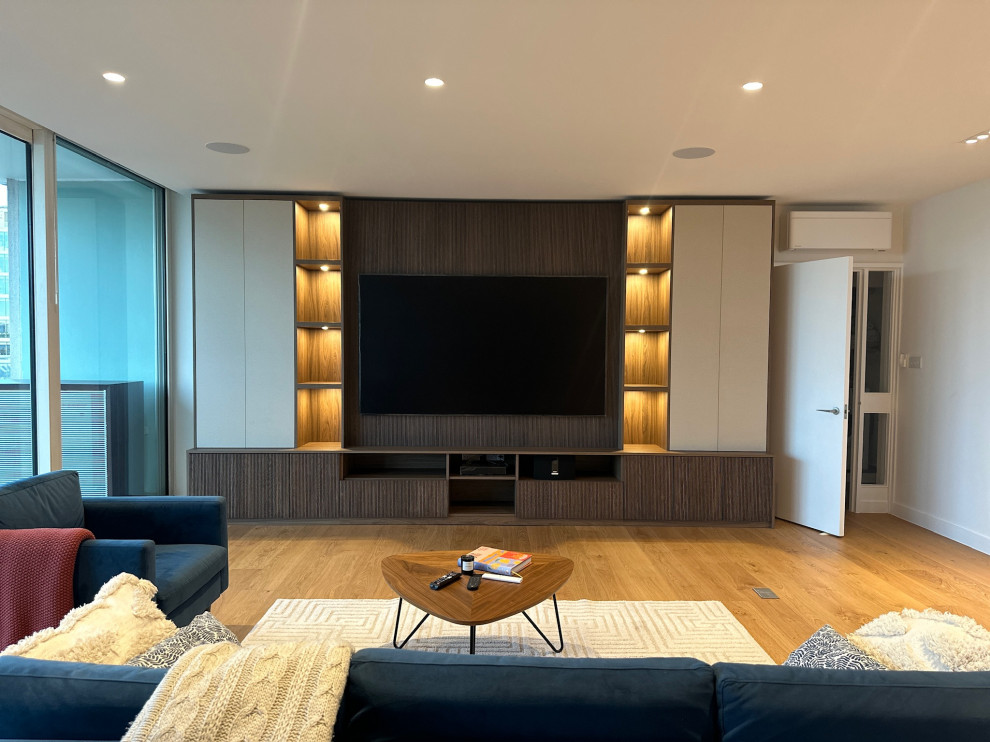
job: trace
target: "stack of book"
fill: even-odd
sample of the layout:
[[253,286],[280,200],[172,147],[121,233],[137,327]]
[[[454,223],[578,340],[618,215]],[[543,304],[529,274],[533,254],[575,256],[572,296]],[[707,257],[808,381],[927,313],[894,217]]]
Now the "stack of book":
[[469,552],[475,558],[474,569],[479,572],[516,578],[521,581],[521,576],[518,572],[530,564],[532,559],[532,555],[519,552],[497,549],[491,547],[483,546]]

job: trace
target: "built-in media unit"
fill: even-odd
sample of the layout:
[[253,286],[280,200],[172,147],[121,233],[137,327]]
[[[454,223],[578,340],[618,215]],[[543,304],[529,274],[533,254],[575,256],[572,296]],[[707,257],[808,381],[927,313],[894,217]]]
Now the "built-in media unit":
[[[736,451],[721,443],[723,429],[739,440],[740,422],[758,418],[766,381],[741,363],[766,332],[765,292],[760,281],[736,279],[741,268],[765,265],[772,205],[762,202],[735,205],[669,204],[656,201],[572,202],[441,201],[295,197],[233,198],[209,194],[194,198],[197,285],[224,285],[231,266],[255,278],[251,300],[198,301],[197,337],[235,337],[230,329],[273,318],[273,337],[286,346],[276,325],[295,315],[295,363],[250,364],[246,353],[230,365],[231,342],[197,345],[197,374],[223,390],[243,372],[244,394],[198,395],[198,411],[215,425],[197,431],[199,447],[189,453],[190,491],[226,496],[230,519],[521,523],[644,521],[765,525],[772,523],[773,460],[758,443]],[[670,406],[711,427],[696,411],[715,409],[719,438],[708,450],[671,451]],[[672,352],[715,348],[714,362],[674,365]],[[294,263],[294,292],[276,290],[276,279]],[[678,247],[676,286],[682,303],[673,303],[675,241]],[[732,257],[731,271],[720,265],[712,256]]]

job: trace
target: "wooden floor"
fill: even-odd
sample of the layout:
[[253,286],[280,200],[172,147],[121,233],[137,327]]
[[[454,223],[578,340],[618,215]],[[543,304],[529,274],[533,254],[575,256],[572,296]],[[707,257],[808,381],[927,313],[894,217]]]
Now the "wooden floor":
[[[889,515],[847,514],[845,538],[832,537],[779,520],[774,529],[631,526],[518,526],[230,524],[230,587],[212,608],[214,615],[243,638],[276,598],[394,598],[381,576],[380,562],[386,555],[403,552],[473,548],[482,545],[564,555],[576,561],[573,576],[557,595],[562,600],[720,600],[778,663],[826,622],[846,634],[884,612],[929,607],[971,617],[990,628],[990,557]],[[781,599],[764,601],[753,592],[754,587],[770,587]]]

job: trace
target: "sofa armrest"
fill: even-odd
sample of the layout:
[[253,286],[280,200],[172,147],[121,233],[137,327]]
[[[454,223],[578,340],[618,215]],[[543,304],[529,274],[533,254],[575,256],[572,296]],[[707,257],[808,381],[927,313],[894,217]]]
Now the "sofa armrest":
[[156,564],[155,545],[153,541],[141,539],[90,539],[82,542],[77,553],[73,581],[74,603],[77,606],[91,601],[102,586],[112,578],[123,572],[154,582],[156,578]]
[[11,739],[77,740],[82,739],[103,740],[120,739],[167,672],[161,669],[65,662],[10,656],[0,658],[0,736]]
[[129,497],[83,497],[85,525],[98,539],[149,539],[160,545],[193,543],[217,545],[227,547],[227,519],[225,498],[216,496],[133,496]]

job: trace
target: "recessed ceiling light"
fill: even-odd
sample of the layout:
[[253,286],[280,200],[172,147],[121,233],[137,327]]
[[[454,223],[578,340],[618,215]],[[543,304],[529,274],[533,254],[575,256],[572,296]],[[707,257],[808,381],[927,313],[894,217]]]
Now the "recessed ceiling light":
[[325,325],[323,325],[320,329],[326,331],[330,329],[329,326]]
[[320,270],[326,272],[330,270],[330,266],[328,265],[321,265],[320,268]]
[[759,90],[763,88],[763,83],[756,81],[746,82],[742,87],[743,89],[749,91],[754,91]]
[[648,273],[648,269],[644,268],[640,269],[639,270],[639,274],[642,275],[647,275]]
[[986,129],[976,134],[966,137],[963,141],[967,144],[974,144],[980,141],[984,141],[990,139],[990,132]]
[[645,206],[639,209],[639,213],[642,215],[648,215],[650,212],[650,208],[647,206]]
[[434,77],[430,77],[424,81],[426,86],[431,87],[440,87],[444,86],[445,82],[441,79]]
[[646,330],[644,329],[640,329],[639,328],[638,333],[643,334],[645,334]]
[[207,149],[220,153],[233,155],[244,154],[250,151],[248,147],[239,144],[228,142],[210,142],[205,145]]
[[697,159],[709,157],[715,153],[714,149],[706,147],[690,147],[679,149],[673,152],[673,156],[682,159]]
[[324,212],[329,211],[330,207],[328,203],[320,203],[318,207],[319,207],[319,210]]
[[105,80],[114,83],[122,83],[126,80],[125,76],[115,72],[106,72],[102,75]]

